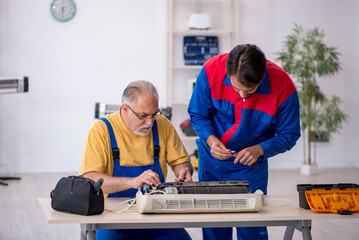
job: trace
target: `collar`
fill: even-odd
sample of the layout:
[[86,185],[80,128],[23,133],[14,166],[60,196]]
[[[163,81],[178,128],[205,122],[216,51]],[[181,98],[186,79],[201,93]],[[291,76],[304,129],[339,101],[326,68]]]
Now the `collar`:
[[270,94],[270,88],[269,79],[268,70],[267,70],[264,77],[263,81],[261,82],[259,86],[255,92],[257,94]]

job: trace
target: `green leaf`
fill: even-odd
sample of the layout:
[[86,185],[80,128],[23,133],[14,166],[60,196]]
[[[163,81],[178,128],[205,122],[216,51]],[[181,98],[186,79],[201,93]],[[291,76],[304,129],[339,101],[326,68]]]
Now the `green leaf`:
[[[335,47],[327,46],[324,41],[325,35],[324,31],[318,28],[306,30],[300,25],[296,24],[290,34],[286,37],[281,50],[275,53],[277,56],[276,60],[280,62],[283,68],[293,79],[297,88],[300,106],[300,117],[301,129],[304,137],[307,130],[313,131],[319,137],[330,137],[332,133],[338,132],[349,119],[349,117],[341,108],[341,101],[339,97],[334,96],[329,100],[321,90],[316,79],[320,78],[326,80],[338,73],[341,69],[340,54]],[[308,155],[310,157],[311,145],[307,135]]]

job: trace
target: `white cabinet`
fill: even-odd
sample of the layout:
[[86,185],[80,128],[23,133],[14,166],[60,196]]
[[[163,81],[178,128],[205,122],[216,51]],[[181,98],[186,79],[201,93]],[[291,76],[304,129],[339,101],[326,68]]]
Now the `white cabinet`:
[[[239,8],[237,0],[167,0],[167,105],[172,107],[172,121],[185,145],[190,154],[196,148],[194,142],[195,137],[188,137],[183,134],[180,128],[180,123],[189,118],[187,111],[188,104],[191,94],[191,85],[202,67],[201,65],[185,65],[183,53],[183,40],[184,36],[218,36],[218,43],[219,53],[229,52],[235,45],[239,44],[238,39],[238,14]],[[204,13],[210,16],[211,26],[208,30],[199,30],[189,29],[188,22],[190,15],[195,13]]]

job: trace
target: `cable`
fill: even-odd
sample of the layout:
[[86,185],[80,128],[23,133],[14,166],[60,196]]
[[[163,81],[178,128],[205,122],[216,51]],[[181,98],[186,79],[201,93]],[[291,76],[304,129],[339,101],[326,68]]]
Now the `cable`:
[[168,194],[164,191],[160,190],[154,190],[152,191],[147,195],[152,195],[156,193]]
[[[112,211],[113,213],[117,214],[123,212],[127,210],[132,206],[135,204],[136,200],[136,198],[131,198],[133,199],[126,200],[119,203],[115,205],[115,206]],[[115,209],[117,208],[121,205],[125,203],[129,203],[129,206],[125,207],[125,208],[118,211]]]
[[[133,199],[126,200],[119,203],[115,205],[112,211],[113,213],[118,214],[123,212],[127,210],[135,204],[136,200],[136,198],[131,198]],[[161,190],[153,190],[155,191],[151,191],[148,195],[151,195],[156,193],[167,194],[167,193]],[[123,209],[119,210],[115,210],[121,205],[125,203],[129,203],[129,205]]]
[[178,186],[173,185],[175,184],[168,183],[164,183],[162,184],[157,188],[160,190],[167,187],[177,187],[178,189]]

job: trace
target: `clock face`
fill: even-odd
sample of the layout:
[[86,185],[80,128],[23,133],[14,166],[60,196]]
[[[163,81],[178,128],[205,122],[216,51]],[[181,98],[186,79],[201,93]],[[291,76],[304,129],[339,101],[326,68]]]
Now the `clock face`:
[[71,0],[54,0],[51,4],[50,11],[52,15],[56,20],[64,22],[69,20],[75,15],[76,9],[74,2]]

